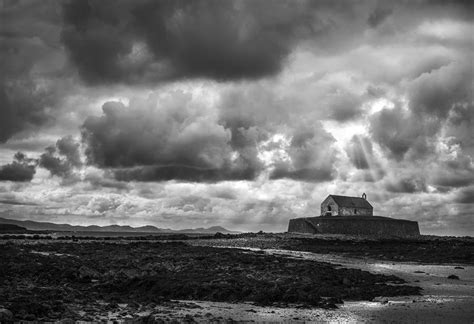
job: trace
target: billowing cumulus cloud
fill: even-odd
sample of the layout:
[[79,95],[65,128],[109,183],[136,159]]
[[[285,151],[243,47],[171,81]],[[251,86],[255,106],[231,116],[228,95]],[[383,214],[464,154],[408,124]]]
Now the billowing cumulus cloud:
[[337,152],[332,146],[334,138],[316,124],[314,129],[304,129],[296,131],[292,138],[288,152],[289,160],[276,162],[275,168],[269,177],[275,179],[286,178],[314,182],[327,181],[333,179],[335,176],[334,164]]
[[5,165],[0,166],[0,181],[6,181],[23,182],[32,180],[36,170],[37,160],[29,158],[24,154],[19,152],[15,154],[13,162]]
[[469,222],[474,206],[471,198],[474,181],[474,107],[472,79],[472,3],[460,1],[375,1],[355,2],[327,1],[216,1],[121,0],[117,1],[26,1],[1,3],[0,17],[0,203],[0,214],[62,222],[145,225],[178,228],[220,225],[243,230],[286,230],[289,217],[317,216],[320,202],[330,193],[352,195],[367,193],[378,214],[418,220],[423,233],[464,233],[474,230]]
[[[196,102],[189,93],[175,92],[168,97],[151,96],[144,100],[132,100],[128,106],[118,102],[108,102],[103,105],[103,116],[87,118],[82,127],[82,135],[87,146],[86,153],[89,163],[104,168],[113,168],[117,179],[123,180],[156,181],[176,179],[194,181],[210,181],[242,179],[253,179],[256,174],[255,154],[250,154],[246,148],[249,144],[243,139],[238,145],[232,142],[231,131],[218,123],[217,114],[210,109]],[[241,129],[242,138],[246,138],[251,135],[243,134]]]
[[56,146],[51,146],[46,148],[44,153],[39,157],[39,165],[48,170],[52,174],[63,178],[67,178],[72,176],[75,168],[80,168],[83,164],[80,152],[80,144],[74,140],[72,136],[67,136],[60,139],[56,142]]
[[439,129],[439,125],[437,120],[423,119],[399,107],[391,109],[384,109],[374,114],[370,118],[370,129],[372,138],[376,141],[394,158],[398,160],[402,160],[410,149],[413,156],[421,156],[425,154],[429,151],[432,144],[431,139]]
[[468,103],[473,101],[472,67],[472,63],[466,62],[465,64],[457,63],[442,67],[429,73],[422,74],[421,76],[409,84],[409,97],[411,110],[418,113],[430,114],[440,118],[446,118],[454,104]]

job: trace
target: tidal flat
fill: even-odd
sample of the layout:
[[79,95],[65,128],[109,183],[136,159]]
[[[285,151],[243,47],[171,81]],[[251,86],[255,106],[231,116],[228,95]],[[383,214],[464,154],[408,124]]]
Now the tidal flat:
[[[395,256],[392,244],[384,243],[375,248],[370,260],[359,250],[368,244],[366,240],[331,238],[324,238],[325,244],[312,237],[294,237],[282,235],[263,234],[242,236],[217,236],[178,240],[135,240],[131,238],[99,239],[5,239],[0,241],[0,315],[3,321],[91,321],[111,321],[141,323],[166,322],[184,322],[279,321],[349,321],[370,320],[374,312],[393,311],[408,301],[421,307],[424,296],[433,296],[438,288],[452,288],[453,284],[469,287],[470,281],[466,281],[465,271],[472,269],[470,255],[473,244],[470,240],[462,247],[464,262],[460,262],[459,256],[443,266],[442,277],[427,276],[425,266],[413,261],[405,271],[406,263],[387,261],[388,256]],[[457,274],[462,278],[458,281],[446,279],[443,271]],[[422,245],[426,255],[435,252],[425,247],[440,244]],[[440,281],[438,286],[427,278]],[[438,269],[432,264],[429,269]],[[324,251],[315,253],[318,248]]]

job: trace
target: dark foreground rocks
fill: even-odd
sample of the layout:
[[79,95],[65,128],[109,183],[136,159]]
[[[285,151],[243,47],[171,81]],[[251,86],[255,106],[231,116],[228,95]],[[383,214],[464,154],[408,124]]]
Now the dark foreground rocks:
[[452,274],[447,277],[449,279],[456,280],[460,280],[460,278],[456,275]]
[[262,305],[276,305],[281,306],[298,304],[304,307],[334,308],[345,300],[370,300],[378,296],[420,295],[420,288],[406,285],[403,280],[394,276],[377,275],[354,269],[339,268],[331,264],[290,258],[242,250],[192,246],[179,242],[170,243],[150,242],[86,242],[42,241],[28,242],[3,242],[0,252],[0,309],[4,309],[3,316],[12,316],[14,320],[56,320],[68,318],[74,320],[90,320],[90,314],[119,312],[121,304],[125,303],[138,311],[146,305],[157,305],[176,300],[198,300],[236,302],[252,302]]

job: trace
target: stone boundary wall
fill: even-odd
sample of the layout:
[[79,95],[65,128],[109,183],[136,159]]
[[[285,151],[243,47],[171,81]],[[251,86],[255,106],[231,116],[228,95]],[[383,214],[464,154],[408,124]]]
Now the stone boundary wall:
[[329,217],[315,217],[291,219],[289,223],[288,232],[319,234],[339,234],[358,235],[381,236],[396,236],[401,237],[416,236],[420,235],[418,222],[414,221],[404,220],[378,216],[363,216],[359,217],[351,216],[333,216]]

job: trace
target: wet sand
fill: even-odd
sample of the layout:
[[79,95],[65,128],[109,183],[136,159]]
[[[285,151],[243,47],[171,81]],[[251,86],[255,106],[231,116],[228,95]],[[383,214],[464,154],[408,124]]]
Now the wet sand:
[[[279,313],[280,320],[287,321],[294,320],[294,315],[305,321],[352,322],[397,323],[474,323],[474,266],[466,265],[426,265],[413,263],[393,262],[382,262],[375,260],[350,258],[333,255],[270,249],[266,249],[265,252],[270,254],[283,255],[293,258],[299,258],[333,263],[345,268],[354,268],[386,275],[395,275],[406,280],[409,284],[420,286],[423,290],[423,296],[385,297],[372,301],[347,301],[336,310],[332,311],[300,312],[295,309],[287,309]],[[447,277],[452,274],[457,275],[459,280],[448,279]],[[265,310],[264,309],[259,320],[266,320]],[[241,319],[247,320],[245,316]]]
[[[395,275],[404,279],[410,284],[419,286],[423,288],[423,296],[383,297],[377,298],[373,301],[346,301],[335,310],[327,310],[315,308],[281,307],[257,306],[251,303],[230,303],[199,301],[181,301],[183,307],[158,306],[158,313],[163,314],[156,318],[163,320],[176,319],[185,321],[192,319],[197,322],[203,323],[211,321],[226,322],[238,321],[243,322],[275,322],[302,323],[313,322],[338,323],[474,323],[474,266],[468,265],[428,265],[404,262],[383,262],[375,260],[342,257],[336,255],[272,249],[265,249],[247,248],[256,251],[264,251],[269,254],[294,258],[326,262],[332,263],[342,268],[353,268],[388,275]],[[452,274],[458,275],[459,280],[447,279]]]

